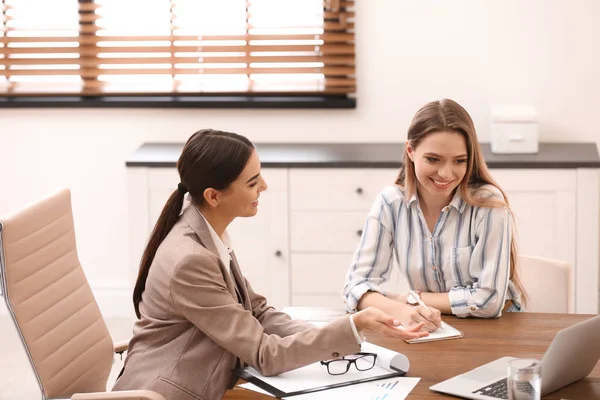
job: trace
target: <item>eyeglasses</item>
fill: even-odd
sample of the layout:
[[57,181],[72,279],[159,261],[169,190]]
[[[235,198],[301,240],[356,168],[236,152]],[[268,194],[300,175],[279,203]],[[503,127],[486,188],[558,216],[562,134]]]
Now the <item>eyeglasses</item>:
[[334,375],[341,375],[346,373],[349,371],[351,364],[354,364],[357,370],[362,371],[366,371],[374,367],[377,356],[377,354],[373,353],[360,352],[355,354],[337,359],[319,362],[326,366],[329,374]]

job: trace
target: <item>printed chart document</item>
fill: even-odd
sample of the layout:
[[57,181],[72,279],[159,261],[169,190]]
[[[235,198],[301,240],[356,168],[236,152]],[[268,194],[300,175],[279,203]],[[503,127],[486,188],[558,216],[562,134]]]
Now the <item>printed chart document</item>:
[[366,342],[361,345],[361,352],[371,352],[377,354],[376,364],[372,369],[365,371],[358,371],[353,365],[346,374],[338,375],[330,375],[327,371],[327,367],[318,362],[272,377],[265,377],[252,367],[233,371],[241,378],[278,397],[284,397],[293,396],[367,382],[382,379],[403,376],[409,371],[409,362],[407,357],[400,353]]
[[[416,343],[436,341],[443,340],[454,339],[463,337],[463,333],[457,329],[446,323],[442,321],[441,327],[435,331],[429,333],[429,336],[417,339],[405,340],[408,343]],[[401,326],[399,329],[403,329]]]
[[[298,395],[291,397],[286,397],[283,399],[302,400],[341,399],[382,400],[404,400],[417,384],[421,378],[407,377],[396,377],[379,380],[372,382],[368,382],[321,391]],[[247,389],[271,396],[273,395],[250,383],[246,383],[239,386]]]

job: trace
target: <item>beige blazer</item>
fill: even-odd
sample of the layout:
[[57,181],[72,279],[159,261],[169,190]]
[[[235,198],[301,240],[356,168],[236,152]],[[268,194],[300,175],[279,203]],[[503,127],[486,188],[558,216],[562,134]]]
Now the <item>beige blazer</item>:
[[347,316],[341,317],[321,329],[300,321],[292,321],[287,315],[271,308],[264,297],[254,292],[249,283],[243,276],[233,253],[231,267],[235,282],[220,259],[206,223],[196,209],[190,206],[186,208],[159,248],[152,264],[140,305],[141,319],[135,323],[123,374],[114,385],[114,390],[148,389],[160,393],[170,400],[219,399],[237,381],[231,371],[242,362],[255,368],[265,375],[276,375],[321,360],[357,352],[360,348],[353,333]]

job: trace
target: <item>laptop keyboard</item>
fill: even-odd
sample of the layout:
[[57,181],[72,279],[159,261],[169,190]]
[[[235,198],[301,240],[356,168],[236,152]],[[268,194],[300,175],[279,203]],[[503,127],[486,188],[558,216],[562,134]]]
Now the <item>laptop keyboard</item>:
[[504,378],[500,380],[484,387],[473,392],[474,394],[478,394],[496,398],[501,399],[508,399],[508,393],[507,380],[508,379]]
[[[508,399],[508,387],[506,378],[503,378],[498,381],[484,387],[473,392],[475,394],[483,395],[500,399]],[[516,388],[520,391],[528,393],[534,393],[535,391],[532,385],[526,382],[516,382]]]

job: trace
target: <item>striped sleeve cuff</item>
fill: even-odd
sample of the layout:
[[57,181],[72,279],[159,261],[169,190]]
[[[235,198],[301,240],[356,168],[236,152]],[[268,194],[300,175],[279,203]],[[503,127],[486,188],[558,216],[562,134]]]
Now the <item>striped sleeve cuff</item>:
[[346,297],[346,308],[348,312],[356,312],[358,304],[360,300],[365,293],[369,291],[377,292],[386,297],[386,293],[381,287],[365,282],[355,286],[347,292]]
[[458,317],[467,317],[472,315],[479,310],[479,307],[475,305],[469,305],[468,300],[467,291],[471,289],[459,287],[456,287],[451,289],[449,293],[449,297],[450,305],[452,313]]

